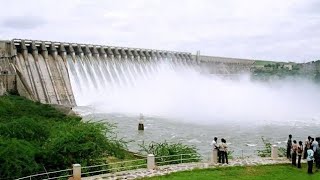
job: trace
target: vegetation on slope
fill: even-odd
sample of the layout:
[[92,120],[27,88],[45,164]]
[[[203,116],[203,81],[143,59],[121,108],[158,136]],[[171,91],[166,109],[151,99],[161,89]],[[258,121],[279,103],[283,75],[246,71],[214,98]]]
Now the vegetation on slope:
[[316,61],[314,61],[306,63],[298,63],[270,62],[267,61],[263,62],[256,61],[255,65],[251,69],[253,76],[251,77],[255,80],[265,80],[284,79],[291,78],[291,79],[295,78],[312,80],[317,83],[320,83],[320,60]]
[[126,151],[126,144],[122,140],[116,139],[113,135],[113,127],[107,124],[103,124],[95,122],[83,122],[79,116],[68,116],[58,111],[51,106],[33,102],[18,96],[1,96],[0,102],[0,178],[11,179],[41,172],[70,168],[73,163],[79,163],[84,166],[101,163],[104,157],[111,156],[124,159]]
[[[101,164],[118,161],[122,159],[137,159],[135,155],[127,151],[127,143],[121,139],[116,138],[114,131],[115,126],[107,123],[93,122],[83,122],[79,116],[68,116],[57,110],[51,106],[31,101],[19,96],[12,96],[0,96],[0,179],[13,179],[39,173],[66,169],[71,168],[72,164],[78,163],[83,166],[87,166]],[[194,158],[185,161],[198,161],[200,157],[195,147],[188,146],[178,143],[168,143],[155,143],[144,147],[145,152],[153,153],[157,156],[185,154],[193,154],[183,158]]]

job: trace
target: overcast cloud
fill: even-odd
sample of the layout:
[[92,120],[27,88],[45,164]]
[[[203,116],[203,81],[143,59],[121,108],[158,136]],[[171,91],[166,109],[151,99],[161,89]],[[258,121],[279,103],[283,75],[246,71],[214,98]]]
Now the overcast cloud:
[[1,7],[0,12],[0,39],[10,39],[15,38],[34,39],[96,44],[184,51],[194,53],[198,50],[207,55],[218,56],[301,62],[320,59],[320,1],[316,0],[182,0],[86,0],[61,1],[45,0],[40,1],[32,0],[0,0]]

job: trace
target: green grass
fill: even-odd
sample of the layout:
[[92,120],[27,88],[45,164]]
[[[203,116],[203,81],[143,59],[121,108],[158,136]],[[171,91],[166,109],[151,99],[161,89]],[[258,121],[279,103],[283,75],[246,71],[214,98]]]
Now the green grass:
[[259,60],[255,60],[255,63],[253,64],[258,65],[262,65],[271,64],[275,64],[278,62],[272,61],[267,61]]
[[280,165],[267,165],[259,166],[237,167],[227,167],[204,169],[198,169],[190,171],[179,172],[170,174],[169,175],[153,177],[149,178],[144,178],[144,180],[159,180],[163,179],[178,180],[202,180],[200,179],[206,180],[211,179],[228,180],[232,179],[243,180],[288,180],[286,179],[293,180],[306,180],[304,179],[313,180],[320,180],[320,171],[315,173],[315,168],[313,169],[314,173],[311,175],[307,174],[307,165],[302,163],[302,170],[287,164],[282,164]]

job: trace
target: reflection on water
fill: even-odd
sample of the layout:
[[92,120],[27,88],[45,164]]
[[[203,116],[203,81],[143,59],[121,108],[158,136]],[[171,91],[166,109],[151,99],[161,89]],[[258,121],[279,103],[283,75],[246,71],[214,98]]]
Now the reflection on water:
[[[107,114],[96,113],[92,114],[86,114],[83,118],[88,119],[103,120],[117,124],[117,132],[119,137],[122,137],[127,140],[135,140],[129,144],[129,150],[136,151],[140,150],[138,145],[144,141],[147,143],[153,141],[158,142],[162,142],[165,140],[171,142],[180,142],[185,144],[194,145],[198,148],[200,153],[206,158],[208,157],[211,149],[210,144],[214,137],[225,138],[229,144],[231,150],[233,150],[235,155],[240,155],[244,152],[244,155],[252,155],[255,151],[263,146],[261,139],[262,136],[269,139],[272,144],[277,144],[284,147],[285,146],[288,134],[293,134],[293,139],[300,140],[304,140],[309,135],[315,136],[320,134],[318,128],[320,124],[320,121],[315,119],[310,119],[290,121],[276,122],[268,122],[260,121],[248,123],[241,123],[241,121],[237,121],[230,123],[219,122],[217,119],[214,124],[209,124],[203,125],[195,123],[189,123],[181,121],[177,119],[169,119],[157,117],[150,117],[146,116],[144,121],[145,129],[144,131],[138,131],[139,115],[135,116],[129,116],[122,114]],[[81,114],[88,112],[88,108],[82,107],[77,107],[76,111]]]

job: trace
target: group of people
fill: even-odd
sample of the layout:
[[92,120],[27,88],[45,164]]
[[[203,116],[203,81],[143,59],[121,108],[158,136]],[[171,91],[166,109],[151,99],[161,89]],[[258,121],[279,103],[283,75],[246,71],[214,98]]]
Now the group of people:
[[221,139],[221,143],[218,143],[218,138],[216,137],[214,137],[214,139],[211,144],[214,150],[217,150],[218,159],[218,163],[223,163],[221,164],[227,163],[228,165],[228,148],[226,140],[223,138]]
[[[308,173],[312,174],[313,164],[315,162],[317,170],[320,169],[320,137],[313,138],[310,136],[306,139],[304,143],[301,141],[298,142],[295,140],[292,141],[292,136],[290,133],[287,143],[287,158],[292,160],[292,165],[296,166],[301,169],[301,158],[306,159],[308,163]],[[298,158],[298,164],[296,163],[297,161],[297,156]]]
[[[297,142],[296,140],[292,140],[292,136],[290,133],[287,143],[287,158],[292,160],[291,161],[293,166],[297,166],[297,168],[301,168],[301,160],[302,158],[307,160],[308,164],[308,173],[312,174],[313,164],[315,163],[317,170],[320,169],[320,137],[313,138],[310,136],[306,139],[304,143],[301,141]],[[228,148],[226,140],[223,138],[221,139],[221,143],[218,143],[218,138],[216,137],[215,136],[211,144],[214,150],[218,151],[217,152],[218,159],[218,163],[227,163],[228,165]]]

